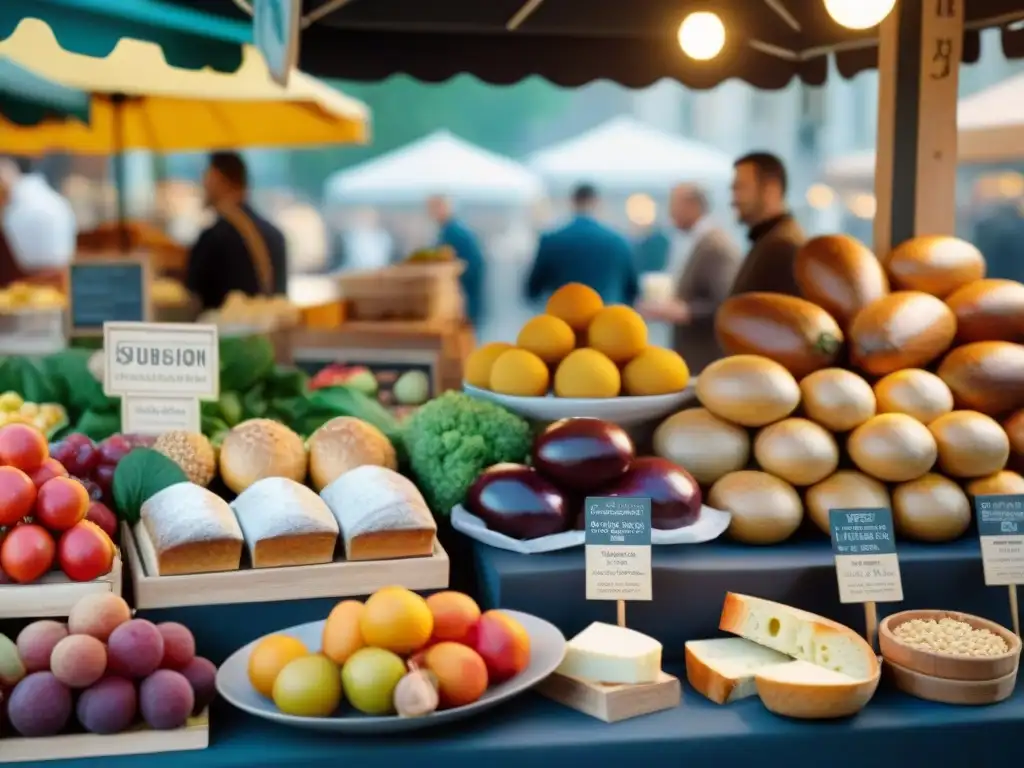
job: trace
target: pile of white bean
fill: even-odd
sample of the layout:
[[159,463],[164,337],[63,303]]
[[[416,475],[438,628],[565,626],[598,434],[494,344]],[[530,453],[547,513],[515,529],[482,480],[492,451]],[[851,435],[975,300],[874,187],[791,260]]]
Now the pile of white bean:
[[961,656],[978,657],[997,656],[1008,652],[1008,646],[1003,638],[986,629],[975,628],[964,622],[946,617],[936,621],[932,619],[914,619],[898,625],[893,631],[894,636],[902,643],[923,650]]

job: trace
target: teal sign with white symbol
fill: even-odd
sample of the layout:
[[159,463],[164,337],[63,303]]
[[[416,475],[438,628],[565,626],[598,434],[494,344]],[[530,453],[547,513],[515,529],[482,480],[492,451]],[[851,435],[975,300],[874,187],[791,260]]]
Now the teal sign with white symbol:
[[287,85],[290,72],[297,65],[301,19],[301,0],[254,0],[253,7],[254,40],[266,63],[272,80],[283,86]]

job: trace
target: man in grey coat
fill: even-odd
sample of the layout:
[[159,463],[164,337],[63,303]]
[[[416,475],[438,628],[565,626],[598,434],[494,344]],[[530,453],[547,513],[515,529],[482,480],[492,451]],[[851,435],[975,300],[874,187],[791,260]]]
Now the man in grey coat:
[[727,233],[710,219],[707,195],[699,188],[691,184],[680,184],[671,191],[670,214],[676,227],[692,237],[692,250],[684,266],[675,270],[674,297],[667,301],[641,301],[637,309],[648,319],[673,324],[673,348],[684,357],[692,373],[696,373],[721,356],[714,332],[714,315],[720,304],[728,297],[742,261],[742,254]]

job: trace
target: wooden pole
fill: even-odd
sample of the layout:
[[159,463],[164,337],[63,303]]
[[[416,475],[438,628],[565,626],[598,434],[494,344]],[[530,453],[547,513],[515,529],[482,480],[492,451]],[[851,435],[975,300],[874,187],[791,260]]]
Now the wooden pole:
[[617,616],[617,625],[620,627],[626,627],[626,603],[623,599],[616,602]]
[[878,620],[876,603],[872,601],[864,604],[866,627],[866,638],[870,646],[874,649],[878,630]]
[[965,0],[902,0],[881,26],[879,48],[879,102],[875,181],[874,251],[882,259],[896,245],[916,235],[955,235],[956,215],[957,126],[956,117],[959,67],[962,59]]
[[1020,620],[1018,600],[1017,586],[1014,584],[1008,586],[1012,625],[1014,633],[1019,637],[1021,636]]

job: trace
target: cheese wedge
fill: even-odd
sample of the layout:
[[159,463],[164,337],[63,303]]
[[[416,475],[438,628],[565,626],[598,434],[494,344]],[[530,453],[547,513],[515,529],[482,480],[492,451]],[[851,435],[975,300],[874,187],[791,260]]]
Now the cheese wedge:
[[864,639],[853,630],[829,619],[790,606],[759,598],[727,592],[720,620],[720,629],[797,659],[862,681],[877,679],[881,667],[876,654]]
[[724,704],[756,695],[755,673],[768,666],[790,663],[792,659],[778,652],[742,638],[722,638],[686,642],[685,655],[687,676],[690,686],[715,703]]
[[859,679],[803,661],[792,661],[786,664],[766,666],[757,672],[755,678],[757,692],[764,706],[770,711],[778,715],[802,719],[829,719],[849,716],[857,713],[870,701],[879,684],[880,672],[877,668],[874,676],[868,679]]
[[627,628],[596,622],[568,641],[565,657],[556,672],[566,676],[598,683],[617,684],[642,684],[655,682],[661,671],[662,645],[652,638]]

